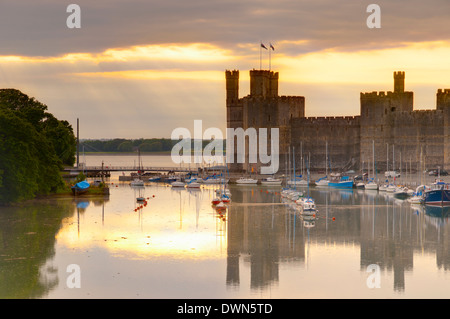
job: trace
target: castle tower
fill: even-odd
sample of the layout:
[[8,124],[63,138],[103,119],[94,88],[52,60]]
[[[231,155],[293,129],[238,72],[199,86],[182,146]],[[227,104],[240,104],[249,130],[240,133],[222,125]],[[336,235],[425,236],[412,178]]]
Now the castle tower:
[[[242,99],[239,99],[239,71],[237,70],[229,71],[231,70],[225,70],[226,84],[226,99],[227,121],[227,128],[234,128],[234,129],[243,127],[243,108]],[[229,166],[230,171],[242,171],[242,164],[234,162],[235,163],[230,163]],[[234,154],[238,153],[237,152],[237,145],[235,144]]]
[[442,111],[444,119],[443,124],[444,125],[443,130],[444,139],[442,152],[444,156],[443,157],[443,161],[444,169],[449,170],[450,168],[450,89],[438,89],[436,96],[436,109]]
[[394,72],[394,93],[402,93],[404,92],[405,84],[405,72],[399,71],[398,72]]
[[450,107],[450,89],[446,89],[442,90],[443,89],[438,89],[436,96],[436,106],[437,110],[443,110],[446,108]]
[[226,73],[226,93],[227,105],[233,103],[234,103],[238,100],[239,96],[239,72],[240,71],[236,70],[231,71],[227,70]]
[[278,76],[279,78],[278,72],[276,72],[265,70],[250,70],[250,96],[256,96],[265,98],[270,97],[278,97]]

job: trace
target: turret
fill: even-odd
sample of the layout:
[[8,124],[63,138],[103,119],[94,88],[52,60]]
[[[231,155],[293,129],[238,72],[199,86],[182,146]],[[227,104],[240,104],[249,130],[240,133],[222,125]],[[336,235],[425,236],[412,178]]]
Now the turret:
[[250,70],[250,95],[255,96],[259,96],[264,98],[269,97],[278,97],[278,80],[279,76],[278,72],[276,72],[265,70]]
[[443,89],[438,89],[436,96],[436,108],[439,110],[444,110],[444,108],[450,108],[450,89],[446,89],[442,90]]
[[394,93],[402,93],[404,92],[405,84],[405,72],[399,71],[398,72],[394,72]]
[[238,70],[234,70],[232,71],[226,70],[225,74],[226,76],[226,96],[227,102],[226,100],[227,105],[234,103],[239,99],[239,72]]

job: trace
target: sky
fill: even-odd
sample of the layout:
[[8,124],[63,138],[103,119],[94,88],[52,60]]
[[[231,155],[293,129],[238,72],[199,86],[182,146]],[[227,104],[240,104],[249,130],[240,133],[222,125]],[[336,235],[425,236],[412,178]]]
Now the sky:
[[[414,91],[414,109],[435,109],[437,88],[450,88],[450,18],[450,0],[385,0],[381,1],[345,0],[288,1],[248,0],[156,0],[98,1],[76,0],[0,0],[0,88],[15,88],[47,105],[52,114],[71,123],[76,129],[76,119],[80,118],[80,138],[135,138],[170,137],[174,128],[183,127],[193,130],[194,120],[203,120],[203,129],[214,127],[226,131],[225,86],[225,70],[240,69],[240,98],[249,93],[249,69],[269,68],[268,51],[263,50],[260,62],[260,43],[273,45],[270,64],[272,70],[279,72],[279,95],[305,96],[305,116],[354,116],[360,113],[359,92],[393,91],[393,71],[406,71],[405,90]],[[368,28],[367,19],[372,13],[366,9],[372,2],[380,6],[381,28]],[[66,8],[73,3],[80,6],[80,28],[68,28],[66,22],[71,13]]]

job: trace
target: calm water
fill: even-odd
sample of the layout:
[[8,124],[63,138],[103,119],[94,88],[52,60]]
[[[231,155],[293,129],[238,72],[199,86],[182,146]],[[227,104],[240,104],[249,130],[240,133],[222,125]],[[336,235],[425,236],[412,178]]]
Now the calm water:
[[[71,197],[34,201],[20,207],[0,209],[0,298],[450,298],[450,229],[446,212],[426,211],[382,193],[373,192],[309,189],[318,206],[319,212],[314,220],[305,220],[291,207],[280,202],[279,188],[257,187],[230,187],[233,201],[225,216],[219,216],[210,205],[216,187],[208,186],[196,191],[179,190],[152,182],[142,188],[132,188],[126,183],[118,183],[118,176],[112,176],[110,198],[76,200]],[[79,265],[81,288],[69,288],[66,281],[71,274],[66,267],[73,264]],[[373,273],[367,271],[370,264],[379,266],[379,288],[369,288],[367,283]],[[147,206],[136,211],[138,195],[149,197]],[[104,164],[108,162],[134,160],[129,157],[108,157]],[[88,165],[96,165],[97,156],[86,156]]]

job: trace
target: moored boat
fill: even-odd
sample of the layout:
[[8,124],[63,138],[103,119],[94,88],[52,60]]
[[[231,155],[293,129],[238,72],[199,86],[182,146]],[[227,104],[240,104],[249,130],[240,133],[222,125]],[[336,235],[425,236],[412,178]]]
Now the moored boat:
[[431,187],[424,192],[424,204],[431,206],[450,206],[450,188],[449,184],[442,181],[437,181],[431,185]]
[[175,181],[171,183],[171,186],[174,187],[185,187],[185,183],[178,180],[179,181]]
[[241,185],[256,185],[258,181],[258,180],[251,178],[240,177],[237,181],[236,179],[236,184]]
[[378,184],[372,179],[370,180],[369,181],[369,182],[365,184],[364,188],[367,190],[378,190]]
[[340,176],[338,175],[333,178],[333,179],[329,181],[328,186],[334,188],[341,188],[339,189],[346,188],[353,188],[353,180],[352,180],[347,176]]
[[80,195],[85,193],[88,192],[90,185],[87,181],[82,181],[77,183],[71,187],[73,195]]
[[268,177],[261,180],[261,184],[264,185],[281,185],[282,181],[281,179],[276,178],[272,177]]
[[187,188],[200,188],[201,184],[200,183],[195,180],[197,179],[193,179],[189,181],[186,185]]
[[323,187],[329,186],[329,182],[327,178],[327,176],[321,178],[315,182],[316,186]]
[[132,186],[144,186],[144,182],[143,180],[139,178],[135,178],[130,184]]

